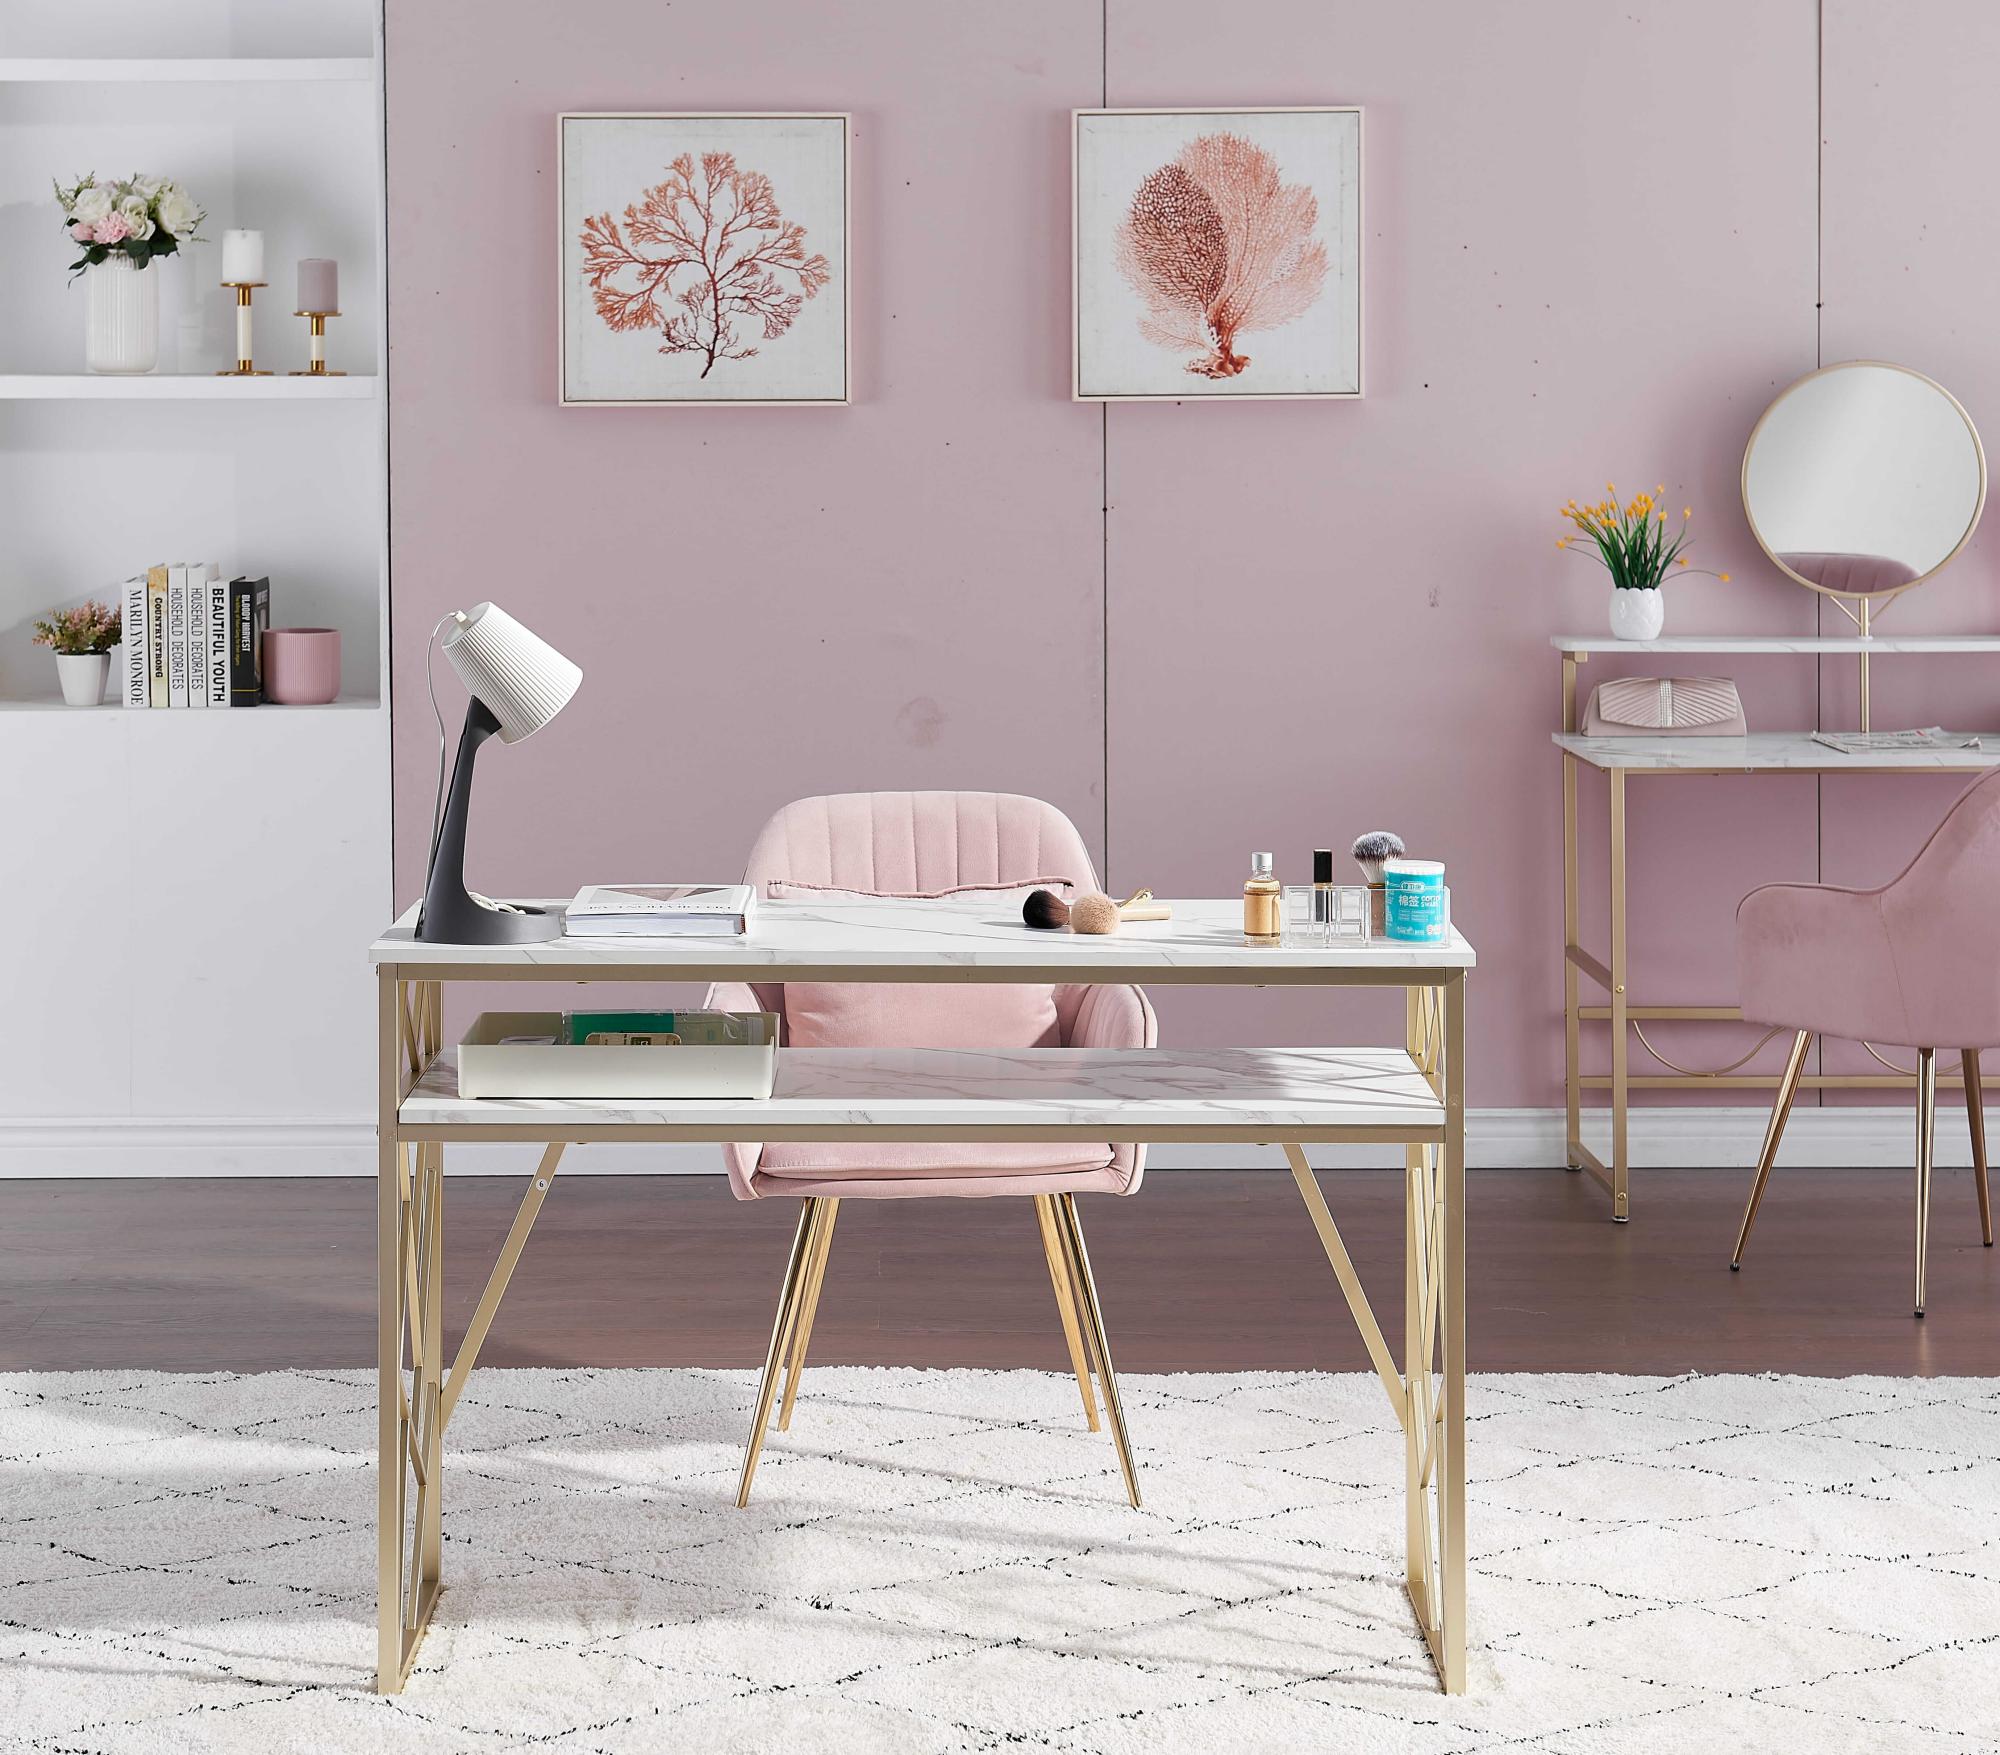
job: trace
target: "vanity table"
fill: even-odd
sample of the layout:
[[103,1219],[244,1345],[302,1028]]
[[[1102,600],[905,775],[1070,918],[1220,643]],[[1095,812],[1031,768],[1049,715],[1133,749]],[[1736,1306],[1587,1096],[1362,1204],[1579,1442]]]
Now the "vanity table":
[[[764,903],[749,939],[564,939],[493,947],[419,942],[412,908],[369,948],[379,983],[378,1364],[378,1690],[400,1691],[440,1597],[447,1427],[568,1144],[877,1139],[1283,1142],[1294,1180],[1403,1436],[1405,1586],[1443,1689],[1466,1688],[1464,1166],[1465,990],[1475,953],[1456,932],[1442,945],[1344,941],[1311,947],[1246,945],[1240,900],[1176,902],[1171,922],[1130,924],[1104,938],[1031,932],[987,903]],[[605,1102],[466,1098],[458,1093],[456,1051],[442,1041],[447,982],[709,982],[713,980],[1092,983],[1403,988],[1406,1036],[1402,1048],[1154,1050],[780,1050],[775,1093],[764,1099]],[[1401,1145],[1407,1181],[1403,1356],[1399,1367],[1373,1312],[1303,1148],[1318,1141]],[[522,1141],[544,1149],[454,1358],[445,1360],[441,1288],[445,1148],[466,1141]],[[716,1516],[737,1515],[718,1494]]]
[[[1642,1004],[1631,995],[1627,937],[1626,822],[1628,780],[1635,775],[1974,773],[2000,764],[2000,733],[1947,735],[1938,748],[1841,751],[1799,730],[1726,737],[1669,733],[1584,737],[1577,673],[1596,654],[1695,657],[1700,674],[1715,674],[1717,657],[1782,654],[1855,659],[1861,733],[1871,731],[1871,664],[1882,655],[2000,655],[2000,635],[1882,635],[1875,624],[1882,610],[1944,569],[1971,540],[1988,492],[1985,454],[1970,414],[1944,387],[1910,367],[1859,359],[1826,366],[1787,386],[1760,416],[1746,443],[1741,474],[1744,511],[1752,536],[1778,573],[1833,605],[1856,629],[1849,636],[1685,637],[1630,641],[1607,637],[1553,636],[1562,660],[1561,728],[1552,738],[1561,755],[1563,827],[1563,969],[1567,1163],[1605,1185],[1615,1223],[1630,1219],[1628,1129],[1630,1092],[1642,1088],[1773,1089],[1778,1077],[1737,1073],[1749,1057],[1713,1070],[1680,1069],[1665,1060],[1645,1037],[1650,1020],[1741,1021],[1734,1005]],[[1605,774],[1608,785],[1608,944],[1601,956],[1584,949],[1579,929],[1578,776],[1585,767]],[[1600,1158],[1581,1139],[1582,1092],[1609,1092],[1609,1159]],[[1811,1089],[1915,1089],[1915,1075],[1817,1073],[1800,1081]],[[1584,1074],[1579,1056],[1584,1024],[1609,1025],[1609,1072]],[[1630,1062],[1634,1039],[1663,1070],[1634,1075]],[[1605,994],[1601,1002],[1583,1004],[1584,980]],[[1745,702],[1747,721],[1757,724],[1756,704]]]
[[[1979,735],[1979,746],[1843,753],[1816,741],[1810,732],[1752,733],[1744,738],[1677,735],[1593,737],[1579,735],[1578,671],[1597,653],[1624,656],[1697,655],[1704,674],[1718,656],[1784,654],[1870,656],[1907,653],[2000,656],[2000,636],[1814,637],[1685,637],[1636,642],[1605,637],[1551,636],[1562,661],[1562,730],[1552,735],[1562,765],[1564,1030],[1567,1163],[1604,1185],[1617,1223],[1630,1219],[1628,1131],[1630,1093],[1642,1089],[1774,1089],[1777,1074],[1677,1071],[1661,1060],[1658,1072],[1632,1072],[1632,1047],[1650,1052],[1643,1030],[1653,1020],[1741,1021],[1735,1004],[1643,1004],[1630,993],[1626,851],[1628,779],[1648,775],[1973,774],[2000,764],[2000,731]],[[1605,775],[1608,788],[1608,944],[1596,955],[1580,942],[1579,774],[1585,767]],[[1806,1075],[1802,1088],[1914,1090],[1915,1076],[1887,1073]],[[1580,1138],[1584,1091],[1609,1093],[1609,1155],[1601,1158]],[[1585,1074],[1580,1063],[1584,1025],[1608,1024],[1609,1071]],[[1604,1000],[1584,1004],[1584,980],[1603,993]]]

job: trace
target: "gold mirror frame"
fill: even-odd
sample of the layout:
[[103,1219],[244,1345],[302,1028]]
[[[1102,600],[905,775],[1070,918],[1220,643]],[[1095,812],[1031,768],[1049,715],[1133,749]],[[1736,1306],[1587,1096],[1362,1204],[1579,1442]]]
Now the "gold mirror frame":
[[[1967,410],[1947,388],[1925,374],[1894,362],[1859,358],[1822,367],[1795,380],[1774,398],[1757,420],[1747,440],[1740,473],[1740,494],[1750,531],[1768,560],[1786,577],[1816,593],[1833,599],[1843,612],[1855,617],[1847,602],[1859,601],[1864,628],[1870,607],[1885,605],[1941,572],[1962,551],[1978,527],[1987,498],[1988,484],[1987,461],[1979,433]],[[1751,507],[1748,490],[1748,470],[1758,439],[1776,411],[1802,386],[1827,375],[1859,368],[1874,368],[1898,372],[1918,380],[1942,395],[1962,420],[1971,439],[1978,467],[1978,494],[1968,522],[1957,543],[1940,561],[1916,578],[1873,594],[1832,589],[1806,578],[1785,564],[1765,539]]]

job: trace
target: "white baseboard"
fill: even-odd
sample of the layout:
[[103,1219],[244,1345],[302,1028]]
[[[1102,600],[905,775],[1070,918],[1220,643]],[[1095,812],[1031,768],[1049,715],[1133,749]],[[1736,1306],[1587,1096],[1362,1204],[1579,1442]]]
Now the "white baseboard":
[[[141,1176],[371,1176],[377,1166],[372,1123],[336,1120],[38,1119],[0,1122],[0,1179]],[[1633,1167],[1714,1167],[1738,1170],[1754,1162],[1767,1116],[1763,1108],[1651,1107],[1631,1111],[1630,1141]],[[1779,1163],[1799,1166],[1903,1167],[1914,1162],[1914,1112],[1905,1107],[1807,1107],[1793,1112]],[[1468,1116],[1468,1162],[1472,1169],[1556,1167],[1564,1160],[1563,1116],[1557,1109],[1485,1109]],[[721,1173],[720,1151],[711,1145],[574,1146],[563,1161],[567,1174]],[[1277,1147],[1176,1145],[1152,1148],[1149,1168],[1283,1168]],[[526,1174],[540,1148],[525,1144],[456,1145],[446,1156],[454,1174]],[[1396,1147],[1312,1147],[1312,1161],[1325,1168],[1394,1167],[1402,1161]],[[1938,1162],[1949,1167],[1970,1164],[1969,1140],[1961,1112],[1954,1106],[1940,1113]],[[1586,1142],[1605,1155],[1606,1123],[1586,1119]]]

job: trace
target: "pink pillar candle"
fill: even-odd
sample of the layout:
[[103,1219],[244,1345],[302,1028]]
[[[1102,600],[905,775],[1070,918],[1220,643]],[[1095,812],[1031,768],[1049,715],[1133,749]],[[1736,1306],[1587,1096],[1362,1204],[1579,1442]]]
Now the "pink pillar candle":
[[299,260],[297,267],[297,313],[335,314],[339,313],[337,262],[332,259],[309,258]]

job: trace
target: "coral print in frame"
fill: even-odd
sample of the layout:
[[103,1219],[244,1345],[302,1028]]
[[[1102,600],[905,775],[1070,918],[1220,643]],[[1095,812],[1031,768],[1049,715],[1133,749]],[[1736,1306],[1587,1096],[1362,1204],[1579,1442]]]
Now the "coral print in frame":
[[1361,395],[1361,110],[1352,106],[1165,110],[1084,110],[1073,112],[1074,248],[1074,395],[1079,401],[1353,397]]
[[849,248],[849,118],[844,114],[570,114],[559,117],[560,401],[569,406],[840,406],[850,401]]

